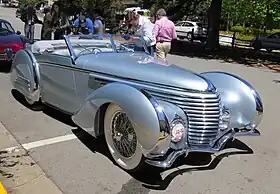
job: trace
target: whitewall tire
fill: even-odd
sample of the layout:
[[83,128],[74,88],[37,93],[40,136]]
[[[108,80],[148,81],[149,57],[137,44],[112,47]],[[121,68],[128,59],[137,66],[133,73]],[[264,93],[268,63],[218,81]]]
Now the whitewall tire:
[[104,121],[104,132],[107,145],[110,152],[113,158],[118,165],[125,170],[130,171],[138,170],[142,167],[143,163],[143,156],[142,151],[137,138],[136,132],[133,127],[126,114],[122,108],[115,104],[110,104],[107,109],[105,114]]

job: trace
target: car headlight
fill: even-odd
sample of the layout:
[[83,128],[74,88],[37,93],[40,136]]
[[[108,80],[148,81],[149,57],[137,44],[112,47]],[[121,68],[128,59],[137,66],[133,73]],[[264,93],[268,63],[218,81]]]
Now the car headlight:
[[185,123],[183,121],[179,120],[174,120],[171,124],[171,141],[176,143],[179,142],[184,138],[185,134]]
[[220,119],[219,124],[219,128],[220,130],[224,130],[227,129],[230,123],[231,114],[230,113],[229,109],[225,107],[223,107],[222,110]]

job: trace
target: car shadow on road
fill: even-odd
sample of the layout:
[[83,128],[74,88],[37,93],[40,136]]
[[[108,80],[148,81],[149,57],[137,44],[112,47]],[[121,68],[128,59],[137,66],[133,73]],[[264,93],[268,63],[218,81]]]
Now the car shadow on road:
[[4,61],[0,61],[1,65],[0,63],[0,73],[10,73],[11,65],[9,62]]
[[11,92],[12,96],[21,104],[27,108],[32,110],[33,111],[41,111],[45,114],[52,118],[61,122],[65,124],[73,127],[76,126],[72,120],[70,115],[65,114],[60,111],[57,110],[51,107],[44,105],[42,105],[43,107],[43,109],[41,109],[42,107],[39,107],[39,109],[33,108],[28,104],[24,98],[24,97],[21,93],[14,89],[12,89]]
[[220,49],[213,51],[209,51],[205,48],[205,44],[194,42],[175,40],[172,44],[172,48],[170,54],[181,56],[186,56],[192,58],[199,58],[208,60],[213,59],[219,60],[230,63],[234,63],[243,64],[250,67],[258,67],[267,68],[275,71],[280,72],[280,52],[271,52],[271,53],[263,51],[256,51],[251,48],[243,48],[237,47],[233,48],[229,46],[220,46]]
[[[249,154],[253,154],[253,150],[245,144],[237,139],[236,139],[232,142],[228,143],[226,148],[224,149],[237,149],[240,151],[231,151],[222,153],[213,157],[213,160],[211,155],[207,153],[190,153],[186,159],[184,160],[179,160],[179,162],[175,164],[172,168],[178,168],[178,170],[176,170],[169,174],[164,178],[158,175],[154,176],[156,175],[152,173],[149,175],[149,182],[145,177],[139,178],[137,179],[141,181],[144,187],[147,188],[155,190],[166,190],[171,182],[175,178],[179,175],[182,175],[186,173],[190,173],[196,171],[205,171],[214,170],[224,158],[234,155]],[[183,168],[182,169],[183,165],[191,166],[195,166],[196,167],[191,167]]]
[[[132,177],[140,183],[141,187],[152,190],[166,190],[169,185],[174,178],[185,173],[190,173],[196,171],[214,170],[222,160],[223,158],[228,157],[233,155],[246,154],[253,154],[253,150],[245,144],[237,139],[233,140],[235,141],[230,142],[226,145],[225,149],[224,153],[218,155],[212,158],[212,155],[209,153],[199,153],[197,152],[189,153],[188,157],[184,158],[184,157],[178,159],[171,168],[165,169],[147,166],[145,170],[139,173],[129,173]],[[94,153],[99,153],[105,156],[109,159],[116,165],[106,145],[104,136],[102,136],[95,138],[82,129],[77,128],[72,130],[72,131],[83,144]],[[178,169],[169,174],[163,179],[161,175],[164,171]],[[236,149],[240,151],[234,151],[225,152],[227,149]],[[191,166],[193,167],[182,168],[183,165]],[[132,181],[132,185],[136,183]]]

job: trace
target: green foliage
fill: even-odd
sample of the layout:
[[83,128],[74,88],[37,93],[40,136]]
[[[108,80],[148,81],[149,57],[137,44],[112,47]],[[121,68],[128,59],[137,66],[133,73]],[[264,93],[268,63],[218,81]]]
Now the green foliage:
[[265,25],[269,29],[280,27],[279,25],[280,19],[280,5],[279,0],[223,0],[222,17],[225,21],[230,21],[231,25],[239,26],[242,25],[249,26],[253,26],[258,28]]
[[231,29],[231,31],[235,32],[242,33],[246,30],[246,28],[242,26],[233,26]]

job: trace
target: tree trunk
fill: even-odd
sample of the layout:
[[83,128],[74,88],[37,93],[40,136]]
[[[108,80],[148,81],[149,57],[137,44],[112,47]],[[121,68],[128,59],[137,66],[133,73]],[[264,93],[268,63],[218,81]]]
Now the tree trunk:
[[208,21],[208,35],[206,45],[207,49],[213,50],[217,48],[219,48],[219,35],[220,21],[222,4],[222,0],[212,0],[209,10]]
[[227,17],[227,27],[226,25],[227,33],[229,31],[230,19],[230,14],[228,12]]

